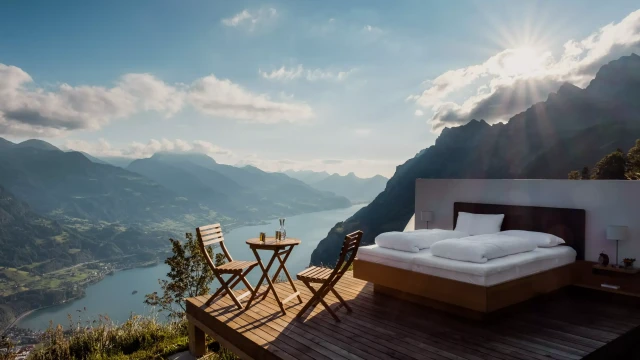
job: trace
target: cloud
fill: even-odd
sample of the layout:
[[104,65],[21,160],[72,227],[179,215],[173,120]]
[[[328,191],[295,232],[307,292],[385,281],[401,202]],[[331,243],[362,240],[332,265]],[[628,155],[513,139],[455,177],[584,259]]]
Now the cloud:
[[313,110],[305,103],[282,102],[274,101],[265,95],[254,94],[228,80],[221,80],[211,75],[195,81],[190,87],[188,97],[191,104],[199,111],[208,115],[243,120],[248,122],[265,123],[269,124],[281,122],[288,122],[292,123],[304,121],[314,116]]
[[515,114],[546,98],[550,92],[556,91],[563,82],[569,82],[581,87],[586,86],[595,76],[600,67],[612,60],[640,49],[640,9],[630,14],[618,23],[612,23],[602,27],[589,36],[581,40],[570,40],[565,43],[561,54],[557,59],[548,51],[527,48],[515,49],[507,49],[492,56],[482,63],[447,71],[433,79],[425,82],[429,87],[420,94],[408,96],[407,101],[415,101],[418,105],[431,110],[433,115],[429,121],[434,131],[440,131],[443,127],[461,125],[473,119],[484,119],[490,122],[505,121]]
[[67,140],[62,149],[86,152],[94,156],[101,157],[123,157],[136,159],[143,158],[147,158],[158,152],[176,152],[180,153],[189,152],[194,152],[203,153],[215,158],[220,156],[227,157],[231,157],[234,155],[231,150],[225,149],[204,140],[197,140],[189,142],[179,139],[172,140],[164,139],[151,139],[147,143],[135,142],[117,148],[103,138],[95,142],[90,142],[82,140]]
[[184,102],[184,92],[180,89],[168,85],[162,81],[157,79],[152,74],[130,74],[124,75],[118,84],[120,88],[138,99],[142,108],[146,111],[155,111],[163,113],[168,117],[173,115],[179,111],[183,106]]
[[355,129],[354,132],[356,136],[363,137],[369,136],[371,134],[372,130],[368,128],[358,128],[360,129]]
[[17,67],[0,64],[0,134],[47,137],[60,136],[72,131],[81,130],[98,130],[114,120],[129,117],[141,112],[153,111],[168,118],[176,114],[188,104],[204,114],[245,121],[268,123],[303,121],[314,116],[310,105],[291,101],[292,97],[281,101],[273,101],[266,95],[253,93],[228,80],[219,80],[213,75],[198,79],[189,86],[181,84],[168,84],[148,73],[135,73],[125,74],[116,81],[113,87],[62,84],[51,90],[47,90],[37,86],[29,74]]
[[418,109],[416,109],[414,113],[414,115],[419,117],[424,115],[424,112],[422,110]]
[[303,78],[302,79],[312,82],[321,80],[330,81],[342,81],[355,71],[355,69],[351,69],[344,71],[338,71],[318,69],[305,69],[301,64],[296,67],[287,68],[287,67],[283,66],[270,72],[259,70],[259,75],[268,80],[287,81]]
[[246,9],[242,11],[229,18],[222,19],[221,23],[226,26],[231,27],[238,27],[245,26],[248,30],[253,31],[258,24],[265,22],[276,17],[277,17],[277,10],[274,8],[262,8],[252,12]]
[[541,79],[520,79],[511,84],[503,86],[496,86],[490,94],[475,96],[471,97],[460,106],[453,102],[441,104],[432,119],[433,129],[438,130],[447,125],[453,126],[465,124],[471,119],[484,119],[495,120],[506,119],[536,103],[545,100],[551,92],[556,91],[563,83],[546,77]]
[[351,171],[362,177],[370,177],[379,174],[389,177],[393,175],[395,167],[403,161],[399,159],[395,160],[363,159],[313,159],[307,160],[279,159],[275,160],[262,158],[256,154],[251,154],[234,163],[237,166],[242,166],[249,165],[257,167],[264,171],[275,172],[281,172],[287,170],[301,170],[324,171],[331,173],[339,173],[345,175]]
[[368,33],[380,34],[384,31],[381,28],[370,25],[365,25],[362,30]]
[[95,86],[74,86],[63,84],[53,91],[27,86],[33,82],[32,78],[20,68],[0,64],[0,132],[21,135],[33,134],[47,136],[62,133],[69,130],[86,129],[98,129],[112,120],[125,117],[135,113],[140,105],[140,98],[123,88],[118,86],[111,88]]

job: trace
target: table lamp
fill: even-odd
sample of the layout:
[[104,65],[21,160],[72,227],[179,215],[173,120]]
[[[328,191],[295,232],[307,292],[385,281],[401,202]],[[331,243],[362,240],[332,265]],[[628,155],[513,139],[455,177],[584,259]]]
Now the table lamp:
[[429,228],[428,225],[429,222],[433,221],[433,212],[431,211],[421,211],[420,214],[420,220],[424,222],[427,222],[427,229]]
[[615,266],[617,267],[619,266],[618,257],[618,244],[620,240],[627,240],[628,226],[615,226],[611,225],[607,227],[606,232],[607,240],[616,240],[616,261]]

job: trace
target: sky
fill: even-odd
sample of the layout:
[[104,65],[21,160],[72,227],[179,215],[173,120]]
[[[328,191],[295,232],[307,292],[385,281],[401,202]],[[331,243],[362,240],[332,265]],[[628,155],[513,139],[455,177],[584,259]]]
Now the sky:
[[18,1],[8,0],[0,8],[0,137],[15,141],[38,137],[62,148],[83,151],[99,157],[148,157],[158,151],[194,151],[206,153],[221,163],[257,166],[268,171],[309,170],[356,174],[360,176],[393,175],[395,167],[434,143],[442,128],[462,125],[473,119],[484,119],[490,123],[504,121],[557,90],[564,81],[584,88],[602,65],[621,56],[640,51],[640,14],[638,1],[565,0],[561,1],[462,0],[452,1],[401,0],[304,1],[300,0],[263,2],[253,1]]

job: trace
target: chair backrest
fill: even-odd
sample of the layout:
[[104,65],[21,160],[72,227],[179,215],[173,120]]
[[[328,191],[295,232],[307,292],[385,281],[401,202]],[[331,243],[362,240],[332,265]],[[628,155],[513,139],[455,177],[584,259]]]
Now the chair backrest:
[[219,243],[222,250],[228,261],[233,261],[229,253],[224,244],[224,239],[222,231],[220,224],[210,224],[212,225],[207,225],[196,228],[197,241],[201,251],[210,267],[214,270],[216,269],[215,263],[209,255],[206,247],[212,245]]
[[329,278],[329,282],[333,282],[338,280],[349,268],[353,262],[355,258],[360,245],[363,234],[362,230],[359,230],[345,236],[339,258],[333,271]]

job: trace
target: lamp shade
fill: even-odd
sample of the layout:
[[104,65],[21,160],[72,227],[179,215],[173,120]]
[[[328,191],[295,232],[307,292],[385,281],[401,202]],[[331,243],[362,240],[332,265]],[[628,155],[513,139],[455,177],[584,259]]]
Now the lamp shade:
[[611,226],[611,225],[607,227],[606,232],[607,240],[627,240],[627,236],[628,228],[627,226]]
[[420,217],[421,221],[430,222],[434,221],[433,220],[433,212],[429,211],[421,211],[420,213]]

